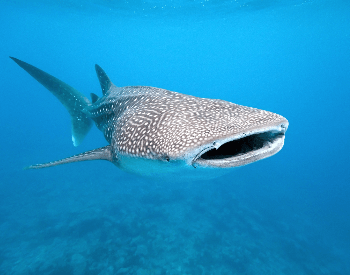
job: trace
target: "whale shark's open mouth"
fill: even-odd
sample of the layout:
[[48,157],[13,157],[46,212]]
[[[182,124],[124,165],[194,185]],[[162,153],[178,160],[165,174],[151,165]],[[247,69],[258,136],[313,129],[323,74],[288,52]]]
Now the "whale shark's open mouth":
[[219,148],[215,148],[215,145],[208,147],[204,150],[193,160],[193,164],[197,164],[201,166],[222,167],[233,167],[242,166],[273,155],[282,149],[284,143],[285,133],[287,126],[282,124],[279,129],[274,128],[272,129],[235,136],[230,139],[223,141]]

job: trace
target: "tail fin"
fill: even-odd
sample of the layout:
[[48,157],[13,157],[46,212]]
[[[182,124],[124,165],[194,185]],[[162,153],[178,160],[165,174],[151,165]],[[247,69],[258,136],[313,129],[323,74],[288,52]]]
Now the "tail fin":
[[84,112],[83,114],[83,109],[90,104],[90,101],[82,94],[77,90],[67,84],[45,72],[27,63],[13,57],[9,57],[13,60],[33,77],[46,88],[55,96],[56,96],[65,107],[68,111],[71,117],[72,127],[72,139],[74,146],[78,146],[82,141],[87,134],[90,129],[92,125],[92,121]]

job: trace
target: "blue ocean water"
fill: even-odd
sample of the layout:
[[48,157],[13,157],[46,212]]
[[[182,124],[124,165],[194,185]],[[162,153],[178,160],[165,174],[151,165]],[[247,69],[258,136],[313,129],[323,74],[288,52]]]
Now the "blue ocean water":
[[[0,274],[71,274],[75,275],[88,274],[294,274],[317,275],[322,274],[343,275],[350,274],[350,178],[348,137],[350,133],[350,2],[343,0],[300,0],[222,1],[218,0],[136,1],[31,1],[13,0],[0,2],[0,45],[2,105],[0,109],[2,120],[0,174]],[[107,162],[82,162],[48,169],[24,171],[23,166],[59,159],[108,144],[95,127],[79,147],[72,147],[69,115],[59,102],[45,89],[7,57],[13,56],[34,65],[59,78],[87,95],[91,92],[101,94],[93,64],[99,64],[117,86],[148,85],[202,97],[217,98],[278,113],[286,117],[290,123],[283,150],[271,158],[240,168],[225,176],[210,181],[173,183],[153,181],[125,173]]]

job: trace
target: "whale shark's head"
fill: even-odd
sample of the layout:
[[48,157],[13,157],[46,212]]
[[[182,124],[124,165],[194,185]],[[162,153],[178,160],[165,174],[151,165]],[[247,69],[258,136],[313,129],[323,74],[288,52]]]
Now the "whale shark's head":
[[[285,133],[288,127],[288,121],[283,117],[275,113],[239,105],[222,100],[200,98],[171,92],[161,89],[146,87],[153,91],[149,93],[143,91],[142,94],[148,94],[142,99],[138,97],[138,103],[132,106],[132,111],[119,122],[113,144],[117,149],[119,158],[125,156],[160,160],[165,162],[174,163],[181,161],[191,168],[223,168],[238,167],[272,156],[283,148]],[[132,91],[137,91],[139,87],[127,87]],[[137,94],[141,94],[140,89]],[[157,94],[162,94],[161,98]]]

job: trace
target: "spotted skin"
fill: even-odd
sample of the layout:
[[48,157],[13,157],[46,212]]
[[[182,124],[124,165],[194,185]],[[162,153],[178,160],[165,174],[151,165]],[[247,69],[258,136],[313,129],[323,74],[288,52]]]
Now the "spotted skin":
[[86,108],[86,114],[95,120],[98,128],[103,132],[106,139],[112,146],[116,155],[127,154],[152,159],[159,159],[168,158],[173,159],[180,158],[187,152],[203,144],[234,135],[241,132],[284,119],[283,117],[275,113],[239,105],[222,100],[201,98],[157,88],[142,86],[132,86],[120,88],[112,86],[105,96],[94,104]]

